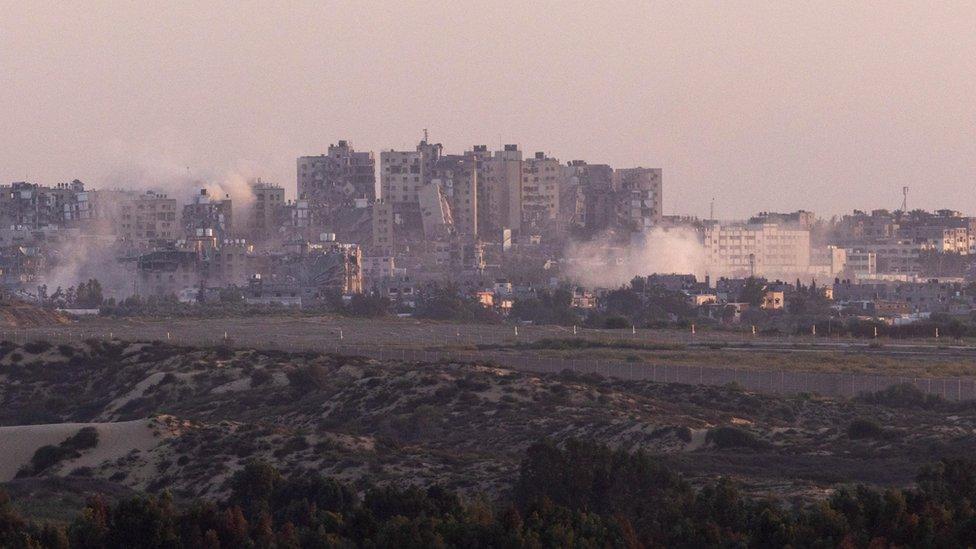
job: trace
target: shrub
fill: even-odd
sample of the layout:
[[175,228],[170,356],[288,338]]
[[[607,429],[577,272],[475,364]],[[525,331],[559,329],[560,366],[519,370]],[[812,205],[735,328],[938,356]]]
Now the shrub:
[[316,364],[306,366],[297,368],[288,372],[287,375],[290,385],[302,393],[314,390],[320,390],[329,386],[329,372],[323,365]]
[[92,448],[98,445],[99,437],[97,430],[93,427],[84,427],[71,437],[62,442],[60,446],[74,450],[82,450]]
[[98,431],[93,427],[86,427],[81,429],[75,434],[61,442],[58,446],[47,445],[37,449],[31,459],[30,466],[24,468],[17,473],[18,477],[40,474],[64,460],[79,457],[81,451],[97,446],[98,440]]
[[632,324],[627,318],[619,316],[614,316],[606,319],[603,326],[607,329],[622,329],[631,328]]
[[228,360],[234,356],[234,352],[233,348],[226,344],[221,344],[216,347],[215,351],[215,355],[217,359],[222,360]]
[[926,393],[911,383],[904,383],[890,386],[880,391],[871,393],[862,393],[857,399],[867,403],[897,408],[908,408],[929,409],[937,407],[945,402],[940,396]]
[[757,449],[765,447],[765,443],[760,440],[752,433],[736,427],[728,426],[723,426],[709,430],[706,436],[706,442],[714,444],[717,448],[750,448]]
[[288,440],[279,448],[274,452],[274,456],[279,458],[290,455],[296,452],[302,451],[308,448],[309,444],[304,436],[298,435]]
[[41,340],[39,341],[29,342],[24,345],[23,348],[26,352],[33,354],[40,354],[46,352],[54,346],[51,343],[45,340]]
[[848,426],[847,431],[848,437],[852,439],[879,438],[884,435],[884,430],[880,424],[875,420],[863,418],[853,420]]
[[273,380],[273,375],[265,369],[255,369],[251,374],[251,383],[253,387],[258,387],[269,383]]
[[31,459],[31,472],[35,475],[43,472],[74,453],[70,450],[59,446],[50,445],[46,445],[37,449]]

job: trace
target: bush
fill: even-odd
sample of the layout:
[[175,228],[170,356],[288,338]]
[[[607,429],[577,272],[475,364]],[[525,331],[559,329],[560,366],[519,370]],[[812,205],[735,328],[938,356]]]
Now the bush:
[[861,418],[853,420],[848,426],[847,431],[848,437],[852,439],[879,438],[884,435],[884,429],[877,421],[870,419]]
[[613,316],[608,318],[604,322],[604,327],[607,329],[624,329],[632,327],[632,323],[627,318],[619,316]]
[[58,446],[50,445],[43,446],[34,452],[29,466],[22,469],[18,472],[17,477],[37,475],[42,473],[64,460],[79,457],[81,451],[97,446],[98,440],[98,431],[93,427],[84,427],[75,434],[61,442]]
[[714,444],[718,448],[749,448],[758,449],[767,446],[752,433],[736,427],[728,426],[723,426],[709,430],[706,436],[706,442]]
[[290,384],[293,388],[303,393],[315,390],[320,390],[329,386],[330,380],[329,372],[323,365],[316,364],[300,367],[286,373]]
[[234,349],[225,343],[218,345],[215,349],[215,355],[218,360],[228,360],[234,356]]
[[251,383],[252,387],[258,387],[270,383],[273,379],[273,374],[265,369],[255,369],[251,374]]
[[35,341],[24,344],[23,349],[27,352],[33,354],[40,354],[46,352],[54,346],[51,343],[45,340],[41,340],[39,341]]
[[99,440],[99,436],[97,430],[93,427],[84,427],[71,437],[62,442],[60,446],[74,450],[83,450],[96,447]]
[[41,473],[63,460],[76,453],[66,448],[60,446],[46,445],[37,449],[31,459],[31,474],[36,475]]
[[904,383],[890,386],[878,392],[861,394],[858,399],[866,403],[886,406],[894,408],[927,409],[936,408],[946,402],[939,396],[926,393],[911,383]]

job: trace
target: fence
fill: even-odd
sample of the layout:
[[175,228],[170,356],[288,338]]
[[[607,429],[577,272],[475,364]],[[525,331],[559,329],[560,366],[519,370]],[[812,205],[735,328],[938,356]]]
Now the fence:
[[541,373],[556,373],[568,370],[582,374],[597,374],[618,379],[719,386],[734,383],[750,391],[780,394],[812,393],[829,396],[848,397],[862,393],[879,391],[894,385],[911,384],[927,394],[937,395],[949,400],[976,400],[976,378],[912,377],[865,374],[824,373],[787,370],[742,369],[660,364],[625,360],[548,358],[523,352],[509,353],[480,350],[446,349],[425,349],[379,345],[347,344],[333,337],[316,339],[279,333],[259,335],[244,333],[226,333],[220,338],[202,333],[182,332],[175,336],[171,332],[149,333],[143,328],[136,334],[124,329],[117,331],[52,329],[47,328],[0,332],[0,339],[21,343],[42,340],[61,343],[91,339],[162,340],[181,345],[212,345],[224,342],[240,347],[270,349],[291,352],[329,352],[375,359],[420,362],[488,362],[515,369]]

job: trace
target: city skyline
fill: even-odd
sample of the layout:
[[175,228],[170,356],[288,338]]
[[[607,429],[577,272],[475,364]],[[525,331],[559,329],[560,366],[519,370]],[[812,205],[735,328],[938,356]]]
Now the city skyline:
[[25,180],[46,184],[78,178],[96,187],[113,187],[134,178],[189,172],[201,179],[231,172],[278,182],[294,193],[296,157],[323,153],[331,142],[346,138],[362,151],[409,150],[425,129],[449,151],[463,151],[475,144],[517,143],[525,151],[544,151],[560,160],[662,168],[669,183],[664,213],[708,216],[712,196],[718,218],[746,217],[756,211],[808,209],[825,216],[862,209],[899,207],[902,186],[910,187],[909,207],[976,212],[976,199],[969,190],[976,179],[973,94],[976,89],[974,6],[895,6],[883,12],[865,6],[834,4],[791,9],[753,3],[751,9],[697,5],[620,5],[600,10],[580,4],[513,6],[509,9],[468,10],[456,5],[422,13],[418,5],[292,5],[286,10],[250,4],[207,7],[179,3],[160,10],[104,4],[77,6],[33,4],[7,7],[0,39],[0,70],[11,79],[0,90],[5,109],[0,117],[0,177],[5,182]]

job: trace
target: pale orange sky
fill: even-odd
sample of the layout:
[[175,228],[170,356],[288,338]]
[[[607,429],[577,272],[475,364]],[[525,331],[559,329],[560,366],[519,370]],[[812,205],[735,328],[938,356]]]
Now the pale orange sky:
[[898,207],[903,184],[911,187],[910,207],[949,207],[976,214],[976,3],[680,2],[675,3],[517,2],[392,3],[110,2],[60,3],[0,1],[0,182],[28,179],[45,185],[78,177],[95,187],[124,182],[127,173],[147,178],[189,168],[194,175],[236,172],[281,182],[293,193],[296,155],[319,153],[342,137],[359,149],[412,148],[425,128],[451,152],[477,144],[519,143],[525,151],[545,150],[561,159],[664,168],[666,213],[707,215],[709,198],[715,196],[718,217],[744,216],[759,210],[811,209],[828,215],[855,208]]

